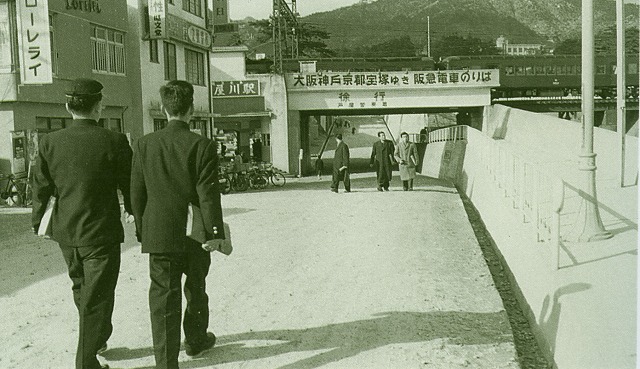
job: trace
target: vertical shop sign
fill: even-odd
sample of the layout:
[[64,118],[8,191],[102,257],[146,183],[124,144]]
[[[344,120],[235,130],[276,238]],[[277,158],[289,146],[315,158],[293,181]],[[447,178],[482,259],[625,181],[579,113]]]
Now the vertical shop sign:
[[52,84],[52,65],[50,35],[49,25],[48,0],[17,0],[17,16],[18,22],[20,66],[22,84]]
[[166,5],[164,0],[149,0],[149,39],[162,39],[166,37]]

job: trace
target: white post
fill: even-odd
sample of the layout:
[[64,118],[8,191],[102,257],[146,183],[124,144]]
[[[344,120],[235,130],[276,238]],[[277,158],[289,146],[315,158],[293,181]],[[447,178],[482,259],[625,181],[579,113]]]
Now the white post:
[[582,151],[580,155],[581,163],[578,169],[584,173],[583,215],[584,219],[579,241],[590,241],[606,239],[613,237],[611,233],[605,230],[600,216],[596,190],[596,155],[593,151],[594,127],[594,40],[594,23],[593,0],[582,0],[582,106],[583,132]]
[[617,61],[616,65],[617,79],[617,128],[619,136],[620,174],[620,186],[624,188],[625,182],[625,146],[626,124],[626,98],[625,77],[626,73],[625,50],[625,28],[624,0],[616,0],[617,40]]
[[551,235],[552,261],[553,269],[554,271],[559,269],[559,253],[562,241],[560,235],[560,215],[564,205],[564,182],[559,179],[553,179],[553,189],[552,193],[553,199],[552,205],[553,209],[552,214]]

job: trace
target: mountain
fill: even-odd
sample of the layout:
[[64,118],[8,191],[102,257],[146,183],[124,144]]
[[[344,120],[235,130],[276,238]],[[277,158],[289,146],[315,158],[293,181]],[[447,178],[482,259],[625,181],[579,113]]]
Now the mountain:
[[[301,18],[300,21],[316,26],[329,32],[332,37],[326,42],[330,48],[347,49],[363,45],[371,45],[408,35],[415,45],[427,45],[427,18],[430,24],[430,36],[432,41],[450,35],[470,36],[484,40],[494,40],[502,34],[512,43],[539,43],[551,38],[558,41],[579,36],[581,29],[581,0],[367,0],[349,6],[326,12],[317,13]],[[595,7],[596,31],[600,30],[615,23],[615,0],[594,0]],[[626,4],[627,24],[638,26],[638,5]]]

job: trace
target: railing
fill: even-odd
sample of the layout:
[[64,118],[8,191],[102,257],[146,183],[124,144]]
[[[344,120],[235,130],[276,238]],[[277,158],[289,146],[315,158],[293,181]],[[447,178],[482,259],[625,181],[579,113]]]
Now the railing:
[[461,140],[467,140],[467,126],[463,125],[456,125],[453,126],[437,129],[429,133],[427,143],[440,142],[447,141],[451,141],[455,142]]
[[471,161],[465,165],[467,171],[474,170],[476,177],[487,177],[495,184],[495,188],[501,196],[507,199],[508,205],[517,210],[522,222],[532,224],[536,234],[536,241],[541,242],[550,242],[551,248],[553,269],[557,271],[559,264],[559,249],[561,244],[560,227],[560,218],[565,202],[565,184],[559,172],[560,168],[568,168],[574,163],[570,160],[555,160],[548,158],[536,162],[530,158],[540,157],[540,155],[522,155],[527,152],[522,148],[509,147],[507,143],[491,139],[480,132],[472,130],[470,140],[475,143],[474,148],[467,146],[467,160]]

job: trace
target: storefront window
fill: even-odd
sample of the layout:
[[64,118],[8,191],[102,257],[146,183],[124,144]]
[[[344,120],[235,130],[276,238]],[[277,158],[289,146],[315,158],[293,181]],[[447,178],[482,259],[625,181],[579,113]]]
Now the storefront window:
[[207,133],[207,120],[197,119],[192,119],[189,124],[190,125],[190,129],[192,132],[200,134],[206,137]]
[[166,127],[167,123],[167,120],[165,119],[154,119],[154,131],[157,131],[162,129]]
[[44,117],[36,117],[36,129],[42,132],[46,132],[58,130],[66,127],[68,123],[73,119],[69,118]]

